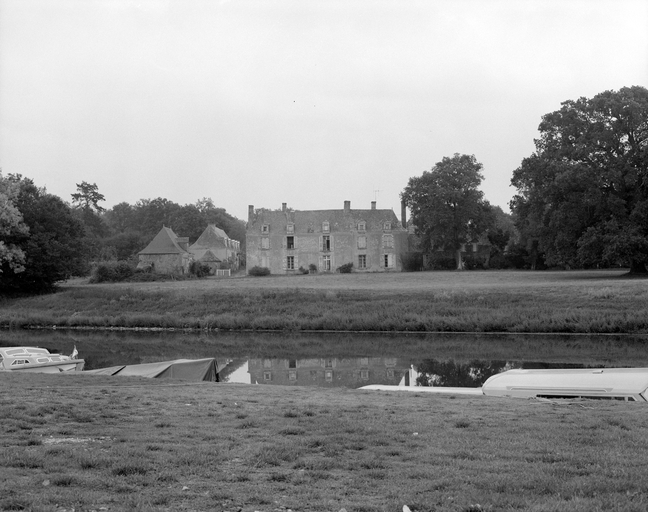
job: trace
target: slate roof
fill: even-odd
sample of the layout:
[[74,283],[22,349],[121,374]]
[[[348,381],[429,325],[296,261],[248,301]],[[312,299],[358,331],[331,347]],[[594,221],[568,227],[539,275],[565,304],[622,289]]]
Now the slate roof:
[[143,255],[150,254],[183,254],[188,252],[179,245],[177,241],[179,237],[173,232],[171,228],[163,227],[147,246],[147,247],[138,253]]
[[221,229],[217,227],[213,224],[209,224],[194,244],[192,244],[188,249],[196,255],[199,249],[218,248],[226,248],[227,246],[226,240],[229,239],[228,235]]
[[222,260],[215,255],[210,249],[192,249],[192,254],[193,252],[195,258],[199,261],[208,262],[221,262]]
[[295,227],[295,233],[321,232],[323,222],[329,222],[330,232],[351,231],[356,230],[360,221],[366,222],[366,231],[377,230],[382,230],[383,223],[387,221],[391,222],[391,226],[394,231],[403,229],[394,211],[390,209],[361,209],[311,210],[292,210],[280,211],[265,209],[257,209],[251,226],[255,229],[264,223],[270,226],[270,232],[285,231],[286,224],[293,223]]

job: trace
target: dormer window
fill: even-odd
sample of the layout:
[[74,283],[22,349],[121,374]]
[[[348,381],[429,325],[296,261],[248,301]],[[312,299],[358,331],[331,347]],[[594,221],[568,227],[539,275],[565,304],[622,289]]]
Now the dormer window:
[[383,223],[383,229],[386,231],[390,231],[392,228],[391,222],[387,221]]
[[364,232],[365,230],[366,232],[366,222],[364,221],[360,221],[358,224],[358,231]]
[[330,232],[330,225],[328,221],[324,221],[322,224],[322,231],[325,232]]
[[293,223],[289,223],[288,225],[287,223],[287,233],[291,234],[294,233],[294,225]]
[[261,227],[261,232],[265,234],[269,233],[269,225],[265,224],[264,223]]

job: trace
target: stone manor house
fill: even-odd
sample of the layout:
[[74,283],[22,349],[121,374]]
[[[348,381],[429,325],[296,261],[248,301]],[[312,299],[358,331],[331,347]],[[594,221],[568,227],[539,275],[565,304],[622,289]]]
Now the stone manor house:
[[408,251],[408,232],[405,226],[405,211],[403,207],[401,223],[391,209],[376,209],[376,202],[372,200],[370,209],[351,209],[350,201],[344,201],[344,208],[336,210],[312,210],[302,211],[290,209],[283,202],[281,210],[255,209],[253,205],[249,205],[246,235],[246,264],[248,272],[254,266],[269,268],[272,274],[286,274],[297,273],[301,269],[323,272],[334,272],[341,266],[352,262],[355,272],[381,272],[402,270],[401,256]]

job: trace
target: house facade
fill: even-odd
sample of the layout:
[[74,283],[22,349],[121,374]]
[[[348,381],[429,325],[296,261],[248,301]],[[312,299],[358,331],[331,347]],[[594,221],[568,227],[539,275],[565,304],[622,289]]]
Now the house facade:
[[321,272],[334,272],[341,266],[351,263],[355,272],[382,272],[402,270],[401,256],[408,251],[408,233],[391,209],[377,209],[375,200],[371,204],[371,209],[351,209],[350,201],[345,201],[343,210],[312,210],[302,211],[289,209],[284,202],[281,210],[259,209],[249,206],[246,236],[246,264],[248,270],[256,266],[269,268],[272,274],[286,274],[297,273],[302,269]]
[[231,239],[224,231],[213,224],[209,224],[205,230],[197,240],[188,249],[193,256],[194,260],[209,266],[213,273],[215,270],[225,268],[233,270],[238,270],[240,265],[240,242],[236,240]]
[[155,272],[169,274],[184,274],[188,272],[189,266],[193,260],[193,256],[188,250],[188,237],[178,237],[171,228],[163,227],[160,231],[147,246],[147,247],[138,253],[139,260],[137,268],[149,268]]

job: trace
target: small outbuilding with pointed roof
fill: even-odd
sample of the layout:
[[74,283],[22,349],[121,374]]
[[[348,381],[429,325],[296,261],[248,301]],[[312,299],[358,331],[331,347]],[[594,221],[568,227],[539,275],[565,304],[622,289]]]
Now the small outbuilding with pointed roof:
[[189,266],[193,260],[193,256],[188,249],[188,237],[178,237],[171,228],[163,227],[160,231],[147,246],[147,247],[138,253],[139,259],[138,268],[151,268],[154,272],[170,274],[184,274],[188,272]]
[[192,253],[194,260],[207,265],[211,268],[212,272],[217,269],[226,268],[237,270],[239,266],[240,242],[235,240],[230,239],[225,231],[213,224],[209,224],[196,242],[187,249]]

